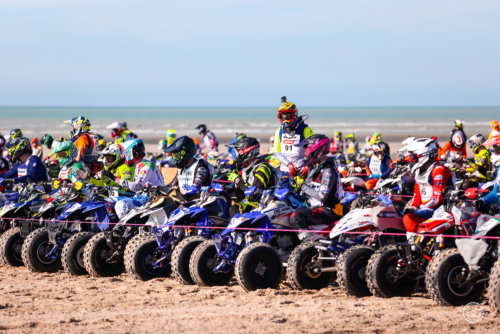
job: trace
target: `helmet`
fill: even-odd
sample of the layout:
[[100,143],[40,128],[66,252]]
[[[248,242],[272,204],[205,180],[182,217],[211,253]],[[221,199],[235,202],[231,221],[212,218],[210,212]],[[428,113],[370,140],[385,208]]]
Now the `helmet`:
[[467,140],[467,143],[471,149],[472,149],[475,153],[480,146],[486,141],[486,138],[481,134],[477,134],[475,135],[474,135]]
[[346,140],[349,141],[354,142],[355,140],[355,135],[352,133],[348,134],[345,137]]
[[294,129],[298,121],[298,110],[297,106],[293,103],[289,102],[286,102],[286,98],[284,103],[282,103],[282,104],[278,110],[278,114],[277,117],[280,121],[283,127],[287,129]]
[[90,127],[91,125],[89,120],[83,116],[79,116],[74,118],[70,120],[64,121],[64,123],[68,123],[72,126],[72,130],[69,134],[70,138],[72,138],[82,133],[88,132],[90,131]]
[[342,134],[340,131],[335,131],[334,136],[336,138],[341,138]]
[[[100,153],[100,156],[103,158],[104,164],[109,170],[116,168],[119,164],[120,166],[123,155],[122,157],[122,152],[118,144],[111,144],[103,149]],[[105,157],[107,156],[111,156],[112,160],[110,161]]]
[[118,137],[125,129],[122,123],[118,122],[115,122],[107,126],[108,129],[111,129],[111,137],[114,138]]
[[39,143],[39,142],[37,138],[33,138],[31,141],[32,145],[37,145],[38,147]]
[[61,167],[67,166],[68,165],[74,161],[77,155],[77,150],[73,142],[71,141],[66,141],[60,143],[53,153],[56,155],[56,159],[59,160],[59,163]]
[[15,163],[19,161],[19,157],[24,154],[27,153],[31,154],[32,153],[32,149],[30,144],[27,138],[21,138],[23,137],[19,138],[14,138],[7,146],[8,155],[11,157],[11,163]]
[[23,134],[21,129],[14,129],[10,131],[9,136],[10,140],[17,138],[19,138],[23,137]]
[[[1,149],[5,146],[6,142],[5,138],[0,134],[0,149]],[[1,157],[1,153],[0,151],[0,155]]]
[[494,120],[493,122],[492,120],[490,124],[492,129],[495,130],[499,131],[500,129],[500,125],[498,121]]
[[172,144],[175,140],[177,137],[177,132],[175,130],[169,129],[166,133],[167,142],[167,146]]
[[212,151],[207,154],[207,156],[208,162],[212,164],[212,165],[216,165],[220,160],[220,156],[219,152],[215,151]]
[[329,138],[324,135],[320,134],[316,134],[307,138],[300,143],[295,146],[301,146],[305,148],[305,155],[304,160],[308,167],[312,167],[320,158],[324,156],[330,152],[330,142]]
[[127,130],[128,129],[127,122],[121,122],[122,125],[125,130]]
[[386,145],[385,144],[381,142],[378,142],[371,145],[371,149],[377,157],[381,158],[385,153],[386,149]]
[[184,168],[191,159],[195,156],[196,152],[196,147],[193,139],[187,136],[182,136],[174,141],[165,151],[165,153],[170,153],[175,161],[175,166],[179,168]]
[[452,137],[452,142],[454,146],[460,149],[464,143],[464,139],[461,134],[462,133],[454,133]]
[[378,143],[382,141],[381,134],[379,133],[374,133],[372,137],[371,136],[370,144],[372,144],[372,145],[376,143]]
[[237,141],[243,138],[247,137],[248,136],[244,133],[240,133],[242,134],[237,134],[236,139]]
[[205,134],[208,130],[207,131],[207,126],[205,124],[201,124],[199,125],[194,129],[200,130],[199,133],[200,135]]
[[238,168],[240,167],[251,158],[259,156],[260,152],[260,145],[259,141],[255,138],[249,137],[245,137],[232,144],[227,145],[227,147],[233,147],[235,151],[236,157],[235,161]]
[[434,142],[436,143],[437,146],[438,142],[438,138],[436,136],[432,136],[431,139],[435,141]]
[[119,146],[123,153],[125,160],[125,164],[130,167],[135,162],[139,159],[145,157],[145,147],[142,139],[135,139],[133,140],[128,140],[124,142]]
[[42,144],[47,146],[50,150],[52,147],[53,139],[51,135],[49,134],[45,134],[41,139]]
[[437,148],[435,143],[433,139],[427,138],[420,138],[413,141],[409,144],[400,150],[400,152],[407,152],[412,156],[412,160],[417,161],[412,168],[412,172],[419,168],[431,159],[433,161],[437,154]]
[[457,119],[454,123],[455,127],[457,127],[461,129],[463,129],[464,125],[464,121]]
[[274,144],[275,140],[275,137],[273,136],[271,136],[269,140],[271,144]]

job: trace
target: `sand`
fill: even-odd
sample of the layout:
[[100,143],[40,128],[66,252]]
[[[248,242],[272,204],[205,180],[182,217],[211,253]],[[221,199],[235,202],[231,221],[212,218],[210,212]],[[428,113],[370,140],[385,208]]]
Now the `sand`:
[[[478,324],[469,324],[462,316],[463,307],[449,307],[437,306],[427,295],[418,294],[410,298],[379,299],[375,297],[355,298],[347,297],[334,286],[317,291],[310,290],[298,291],[291,290],[285,283],[276,290],[263,290],[247,293],[234,282],[227,287],[202,288],[195,286],[184,286],[169,278],[157,279],[146,282],[136,281],[126,274],[113,278],[91,278],[87,276],[75,277],[62,272],[51,274],[32,274],[25,268],[0,267],[0,333],[160,333],[340,333],[477,333],[498,333],[500,318],[488,312]],[[488,306],[483,304],[484,310],[489,311]]]

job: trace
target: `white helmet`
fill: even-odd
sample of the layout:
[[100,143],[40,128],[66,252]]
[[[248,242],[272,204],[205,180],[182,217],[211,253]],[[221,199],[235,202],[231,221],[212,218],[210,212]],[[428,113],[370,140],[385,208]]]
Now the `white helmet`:
[[437,148],[434,140],[427,138],[420,138],[413,141],[402,149],[400,151],[408,152],[409,154],[414,155],[414,159],[418,161],[412,166],[412,173],[413,173],[431,159],[433,160],[437,154]]
[[100,152],[100,156],[104,158],[106,156],[112,156],[114,157],[113,161],[109,162],[108,163],[106,159],[102,160],[104,161],[104,165],[110,169],[112,169],[119,165],[119,162],[122,158],[122,152],[118,145],[116,144],[112,144],[107,146]]
[[456,132],[458,133],[454,133],[452,137],[452,142],[454,145],[456,147],[460,149],[464,143],[464,139],[462,135],[463,134]]
[[271,142],[269,143],[274,143],[275,139],[274,135],[273,137],[272,135],[269,140]]

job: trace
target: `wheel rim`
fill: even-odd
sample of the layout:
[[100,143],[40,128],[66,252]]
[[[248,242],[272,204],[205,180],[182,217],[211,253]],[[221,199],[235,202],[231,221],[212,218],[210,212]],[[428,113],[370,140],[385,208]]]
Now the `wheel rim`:
[[261,258],[254,260],[250,268],[250,272],[253,278],[258,282],[265,282],[268,278],[270,274],[270,268],[271,266],[268,260],[262,258]]
[[142,261],[142,266],[145,271],[150,274],[157,274],[162,271],[165,267],[153,267],[153,263],[160,259],[154,254],[155,250],[155,249],[148,251],[143,257],[141,263]]
[[106,246],[103,246],[98,252],[99,256],[96,257],[96,259],[100,266],[107,267],[113,267],[114,265],[114,263],[110,263],[107,261],[106,260],[112,256],[114,252],[112,249]]
[[84,247],[81,247],[78,251],[76,255],[77,262],[80,267],[85,268],[84,259],[83,261],[84,251]]
[[309,256],[304,259],[305,264],[303,268],[305,270],[303,270],[307,277],[311,279],[316,279],[320,277],[322,273],[322,272],[318,270],[316,273],[315,269],[320,269],[323,268],[322,261],[316,260],[315,261],[313,256]]
[[15,242],[12,248],[13,251],[12,252],[14,258],[18,261],[22,262],[22,254],[21,256],[22,250],[23,240],[19,240]]
[[46,258],[46,255],[52,250],[53,246],[49,241],[44,241],[38,246],[36,252],[38,260],[42,263],[47,265],[50,264],[54,263],[57,259],[50,259]]
[[453,294],[457,296],[462,297],[466,296],[473,290],[473,286],[470,286],[459,288],[459,285],[466,281],[467,277],[464,273],[463,269],[467,269],[467,267],[462,265],[463,266],[456,266],[452,268],[447,276],[447,283],[448,287]]

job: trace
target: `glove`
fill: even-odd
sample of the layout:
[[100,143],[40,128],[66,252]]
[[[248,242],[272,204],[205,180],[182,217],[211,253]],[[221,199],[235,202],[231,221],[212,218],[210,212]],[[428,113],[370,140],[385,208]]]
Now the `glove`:
[[303,177],[299,176],[295,176],[293,180],[294,180],[295,189],[300,189],[303,184],[305,183],[305,179]]
[[116,179],[115,175],[108,170],[102,170],[101,174],[101,178],[105,183],[109,183],[104,181],[103,177],[106,177],[108,180],[115,181]]
[[299,170],[297,169],[296,168],[292,163],[289,163],[287,167],[288,167],[289,171],[289,175],[293,178],[299,174]]
[[81,181],[76,181],[74,184],[74,188],[77,190],[81,190],[84,186],[84,183]]
[[300,171],[299,177],[300,176],[304,178],[306,178],[308,174],[309,170],[307,166],[303,167]]
[[234,182],[236,179],[240,177],[239,173],[237,171],[233,170],[234,171],[230,171],[227,175],[227,179],[232,182]]

